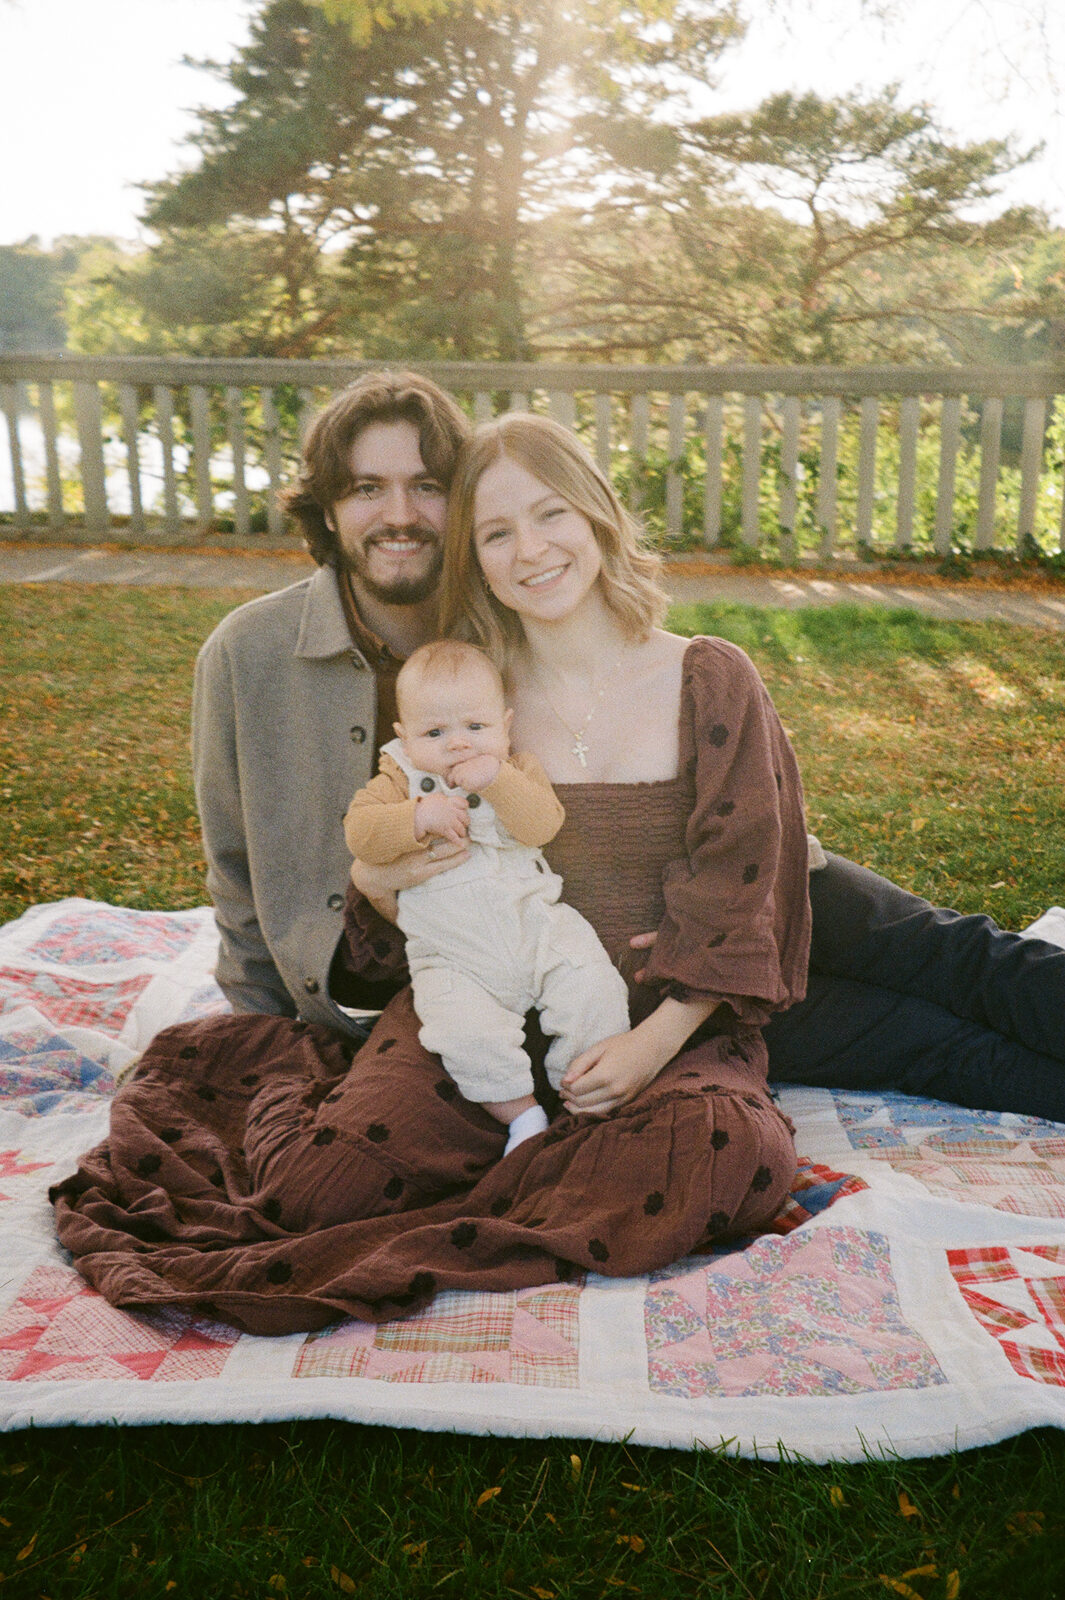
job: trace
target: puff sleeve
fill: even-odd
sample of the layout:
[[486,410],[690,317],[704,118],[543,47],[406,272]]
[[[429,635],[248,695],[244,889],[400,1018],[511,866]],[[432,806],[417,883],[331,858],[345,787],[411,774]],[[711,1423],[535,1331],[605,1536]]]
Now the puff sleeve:
[[804,995],[810,936],[807,845],[801,783],[795,758],[772,702],[751,661],[742,650],[721,639],[695,639],[686,654],[681,699],[681,763],[696,796],[687,827],[685,856],[667,866],[663,883],[665,914],[647,965],[646,979],[679,996],[712,994],[729,1003],[741,1021],[756,1027]]

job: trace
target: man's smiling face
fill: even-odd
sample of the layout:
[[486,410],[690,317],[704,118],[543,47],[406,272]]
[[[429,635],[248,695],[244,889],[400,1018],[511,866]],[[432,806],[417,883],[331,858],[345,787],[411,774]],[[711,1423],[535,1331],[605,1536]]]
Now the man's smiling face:
[[437,588],[443,557],[443,533],[446,511],[446,488],[424,467],[417,428],[409,421],[371,423],[356,436],[349,455],[353,488],[327,515],[327,525],[337,533],[342,559],[356,586],[384,604],[416,605],[431,598]]

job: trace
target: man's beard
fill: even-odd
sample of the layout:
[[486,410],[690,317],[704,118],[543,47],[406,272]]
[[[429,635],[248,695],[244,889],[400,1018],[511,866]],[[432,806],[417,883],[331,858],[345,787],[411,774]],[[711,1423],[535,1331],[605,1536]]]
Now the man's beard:
[[[419,537],[432,553],[432,560],[422,573],[395,577],[387,582],[381,582],[370,575],[370,555],[364,546],[354,550],[338,547],[339,564],[370,597],[382,603],[394,605],[416,605],[432,599],[436,594],[443,566],[443,553],[442,542],[434,530],[414,528],[395,531]],[[375,541],[371,539],[368,546],[371,553]]]

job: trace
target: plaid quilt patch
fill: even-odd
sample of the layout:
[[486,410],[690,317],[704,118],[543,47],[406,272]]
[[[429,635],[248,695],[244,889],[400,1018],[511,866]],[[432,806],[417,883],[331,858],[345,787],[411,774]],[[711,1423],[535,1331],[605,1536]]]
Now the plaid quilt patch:
[[1025,1247],[1013,1245],[951,1250],[946,1253],[949,1266],[963,1299],[979,1325],[998,1343],[1013,1370],[1021,1376],[1040,1383],[1065,1387],[1065,1244]]

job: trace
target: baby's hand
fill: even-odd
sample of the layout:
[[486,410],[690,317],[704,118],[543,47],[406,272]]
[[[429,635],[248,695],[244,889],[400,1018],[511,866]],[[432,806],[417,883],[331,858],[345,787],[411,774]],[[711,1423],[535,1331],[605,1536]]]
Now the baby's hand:
[[466,758],[456,763],[448,772],[448,781],[450,785],[464,789],[468,793],[473,793],[489,786],[498,777],[501,765],[499,758],[486,754],[481,754]]
[[463,845],[468,834],[469,810],[467,799],[460,795],[449,795],[438,793],[418,797],[415,810],[415,836],[419,841],[430,835],[447,840],[456,845]]

